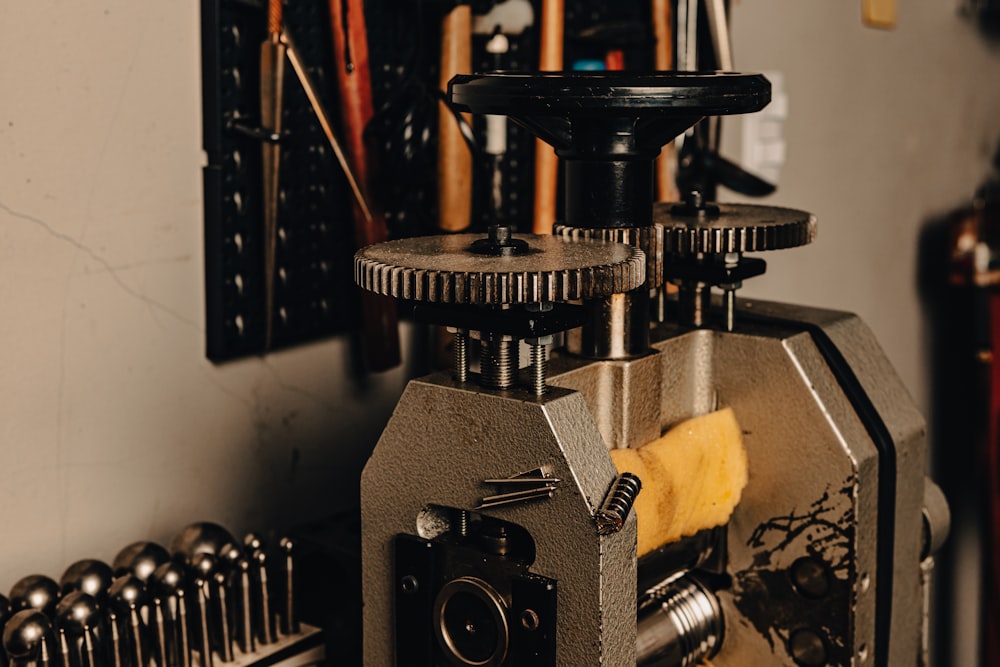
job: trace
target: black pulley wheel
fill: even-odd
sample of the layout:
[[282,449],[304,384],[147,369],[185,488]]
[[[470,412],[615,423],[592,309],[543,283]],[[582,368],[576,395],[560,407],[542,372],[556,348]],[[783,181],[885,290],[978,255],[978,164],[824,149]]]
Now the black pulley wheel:
[[645,74],[622,72],[567,72],[533,73],[504,72],[491,74],[458,75],[449,82],[449,98],[459,109],[475,113],[505,115],[552,145],[565,163],[565,223],[571,227],[592,228],[638,227],[651,225],[652,165],[662,146],[706,116],[748,113],[762,109],[770,101],[770,83],[760,74],[660,72]]
[[771,85],[763,75],[722,72],[660,72],[641,74],[626,72],[546,72],[538,73],[501,72],[488,74],[458,75],[450,81],[449,92],[452,102],[471,112],[516,116],[525,114],[551,116],[594,112],[605,117],[621,112],[636,112],[642,116],[655,115],[691,114],[700,116],[748,113],[762,109],[770,100]]

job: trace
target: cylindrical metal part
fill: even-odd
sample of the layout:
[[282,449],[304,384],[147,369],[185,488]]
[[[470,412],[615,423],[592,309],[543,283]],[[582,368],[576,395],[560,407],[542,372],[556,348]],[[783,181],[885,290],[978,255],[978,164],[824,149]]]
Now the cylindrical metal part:
[[587,160],[569,159],[564,162],[566,184],[565,191],[565,220],[568,225],[587,228],[604,227],[640,227],[652,225],[653,177],[652,158],[625,160]]
[[571,353],[594,359],[628,359],[644,355],[649,350],[649,291],[644,286],[630,292],[612,295],[604,299],[589,300],[585,304],[588,310],[587,319],[579,332],[568,336],[567,347]]
[[726,321],[725,322],[726,331],[730,332],[734,331],[735,323],[735,296],[736,292],[735,288],[724,288],[724,304]]
[[721,608],[715,594],[689,574],[679,574],[665,581],[657,590],[655,597],[640,608],[637,624],[637,667],[686,667],[697,664],[712,657],[718,652],[723,636],[723,622]]
[[509,337],[484,333],[481,341],[480,362],[481,384],[485,387],[496,389],[508,389],[513,386],[517,372],[517,341]]
[[680,286],[678,298],[678,314],[679,324],[697,327],[704,327],[709,323],[711,300],[711,286],[705,283],[696,281],[685,281]]

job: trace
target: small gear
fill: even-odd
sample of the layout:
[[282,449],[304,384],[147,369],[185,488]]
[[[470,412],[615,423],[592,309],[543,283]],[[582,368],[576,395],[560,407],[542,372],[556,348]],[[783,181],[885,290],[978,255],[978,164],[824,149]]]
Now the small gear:
[[816,233],[816,219],[812,214],[795,209],[745,204],[717,204],[718,213],[709,213],[702,217],[691,215],[679,215],[673,212],[676,205],[664,203],[654,205],[654,222],[664,227],[663,247],[666,252],[689,254],[701,253],[717,254],[753,252],[790,248],[805,245],[813,241]]
[[514,234],[512,239],[527,242],[527,249],[513,254],[497,256],[474,251],[472,245],[483,237],[476,234],[457,234],[402,239],[362,248],[355,256],[355,280],[362,288],[384,295],[421,302],[478,305],[511,305],[576,300],[626,292],[641,286],[645,280],[646,258],[641,250],[618,243],[569,241],[553,236]]

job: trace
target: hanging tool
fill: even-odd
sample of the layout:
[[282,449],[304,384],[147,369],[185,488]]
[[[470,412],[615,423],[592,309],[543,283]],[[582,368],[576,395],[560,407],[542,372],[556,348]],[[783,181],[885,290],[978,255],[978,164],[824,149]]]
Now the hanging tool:
[[[556,208],[558,169],[559,162],[552,146],[536,138],[535,163],[535,201],[533,231],[537,234],[550,234],[556,218]],[[563,66],[564,17],[564,0],[543,0],[541,15],[541,32],[539,70],[544,71],[560,71]]]
[[[651,10],[655,41],[654,64],[656,70],[664,71],[673,69],[673,18],[670,0],[652,0]],[[657,201],[676,201],[678,197],[675,180],[677,165],[677,151],[673,142],[669,142],[663,148],[657,160],[655,173]]]
[[[262,144],[263,251],[264,256],[265,326],[264,351],[270,350],[273,339],[273,331],[277,245],[278,207],[280,187],[280,142],[265,140]],[[261,128],[280,137],[282,128],[285,46],[281,40],[282,0],[268,0],[268,38],[261,44],[260,73]]]
[[[346,153],[359,179],[359,188],[370,203],[372,169],[364,140],[364,131],[373,114],[372,92],[369,65],[369,57],[363,0],[330,0],[334,56],[341,107]],[[398,326],[395,303],[391,299],[366,292],[361,294],[364,337],[368,364],[372,370],[386,370],[399,364],[400,358]],[[388,233],[383,213],[373,209],[369,218],[356,204],[353,208],[356,247],[360,248],[388,239]]]
[[[760,197],[772,194],[776,189],[774,185],[746,171],[736,164],[720,155],[721,116],[709,116],[678,140],[680,154],[676,184],[683,195],[697,191],[705,201],[716,201],[718,185],[722,185],[735,192],[748,196]],[[699,61],[699,37],[705,37],[706,28],[698,28],[698,0],[681,1],[678,6],[678,39],[679,69],[690,71],[701,69],[718,69],[724,71],[733,71],[734,67],[725,0],[706,0],[707,32],[712,45],[710,63]]]
[[282,40],[286,47],[289,61],[298,80],[304,91],[323,132],[327,139],[348,183],[356,206],[360,209],[361,214],[368,223],[373,223],[374,215],[357,178],[347,159],[342,146],[333,129],[331,119],[320,99],[316,88],[290,35],[285,30],[282,34]]
[[[506,0],[495,5],[488,13],[473,17],[472,26],[472,33],[489,37],[485,47],[486,52],[492,56],[491,69],[498,71],[504,69],[504,59],[510,49],[510,39],[520,35],[534,23],[534,10],[529,0]],[[491,159],[491,182],[490,191],[491,213],[490,224],[502,224],[505,196],[503,167],[506,161],[508,128],[506,115],[487,114],[485,118],[485,152]]]
[[[438,122],[438,225],[443,231],[456,232],[466,229],[471,223],[472,158],[455,116],[447,109],[446,101],[442,99],[439,105]],[[439,84],[440,90],[447,90],[448,81],[455,75],[472,71],[471,41],[472,27],[472,10],[470,4],[459,4],[445,15],[441,28],[441,47]],[[471,123],[471,114],[463,114],[464,122]]]

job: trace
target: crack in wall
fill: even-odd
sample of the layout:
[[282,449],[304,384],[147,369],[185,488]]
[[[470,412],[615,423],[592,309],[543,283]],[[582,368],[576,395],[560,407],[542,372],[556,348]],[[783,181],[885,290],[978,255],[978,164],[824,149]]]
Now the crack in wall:
[[162,312],[178,322],[203,333],[204,329],[202,324],[188,318],[162,303],[136,290],[123,281],[118,272],[119,268],[115,267],[106,259],[76,238],[56,229],[52,225],[41,219],[12,209],[0,201],[0,211],[6,212],[9,216],[34,224],[53,238],[67,244],[81,252],[101,266],[112,279],[125,293],[150,307]]

